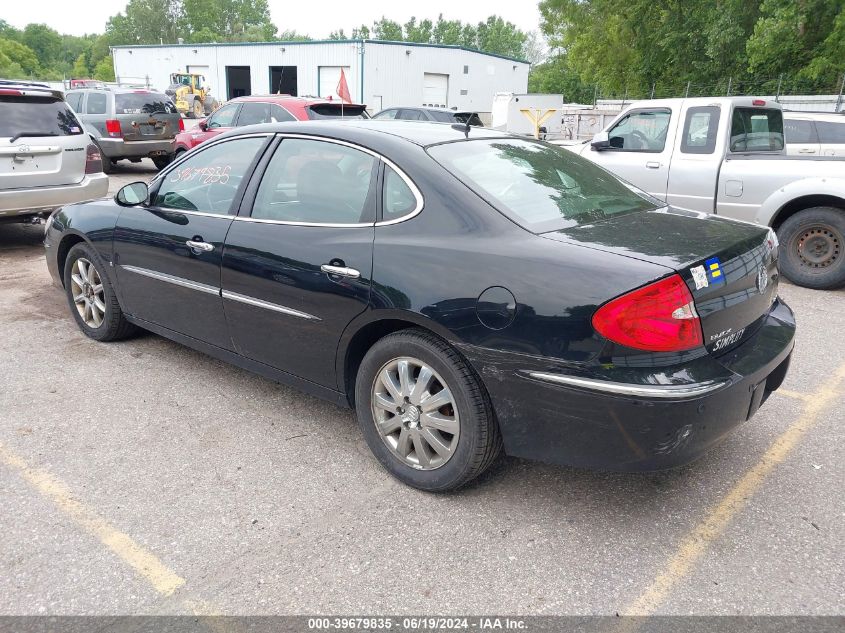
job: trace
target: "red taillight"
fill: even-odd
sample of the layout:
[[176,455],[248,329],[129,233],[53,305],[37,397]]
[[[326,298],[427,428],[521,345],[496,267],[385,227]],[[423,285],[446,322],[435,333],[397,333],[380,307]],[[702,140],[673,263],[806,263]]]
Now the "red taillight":
[[679,275],[675,274],[616,298],[600,307],[594,314],[592,320],[593,327],[598,333],[614,342],[631,348],[656,352],[668,352],[692,349],[703,345],[703,337],[700,319],[695,309],[693,298],[686,285]]
[[85,174],[93,174],[103,172],[103,159],[100,151],[97,145],[93,144],[89,144],[86,149],[86,157]]
[[184,121],[180,116],[178,126],[179,127],[179,131],[182,132],[185,130],[185,126]]
[[118,120],[106,120],[106,131],[109,137],[123,137],[120,121]]
[[11,89],[0,89],[0,95],[4,95],[22,96],[23,93],[19,90]]
[[752,100],[752,105],[755,106],[765,106],[766,102],[765,100],[759,99],[756,99]]

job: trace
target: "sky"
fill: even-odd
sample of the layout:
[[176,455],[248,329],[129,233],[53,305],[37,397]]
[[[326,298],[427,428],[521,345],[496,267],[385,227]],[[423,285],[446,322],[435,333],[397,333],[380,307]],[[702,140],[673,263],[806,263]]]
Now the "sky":
[[[402,24],[414,15],[419,19],[429,18],[434,21],[441,12],[446,19],[476,23],[495,13],[525,31],[539,29],[539,14],[536,1],[493,0],[475,1],[425,2],[422,10],[417,3],[391,2],[384,0],[321,0],[316,11],[310,2],[298,2],[294,0],[269,0],[272,19],[280,31],[291,30],[307,34],[316,39],[326,38],[331,31],[343,28],[348,36],[353,28],[363,23],[369,26],[383,15]],[[1,0],[0,18],[20,29],[30,22],[45,23],[61,33],[77,35],[103,32],[108,18],[125,8],[126,0],[76,0],[76,4],[64,0]],[[82,10],[67,10],[73,5]]]

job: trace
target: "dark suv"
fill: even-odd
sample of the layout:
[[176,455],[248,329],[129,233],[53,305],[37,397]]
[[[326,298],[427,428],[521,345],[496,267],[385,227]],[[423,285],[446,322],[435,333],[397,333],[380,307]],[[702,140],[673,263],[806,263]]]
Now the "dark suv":
[[483,123],[476,112],[455,110],[443,108],[427,107],[396,107],[384,109],[371,118],[378,120],[388,119],[393,120],[410,120],[451,123],[467,124],[478,127],[484,127]]
[[174,136],[185,128],[182,118],[172,101],[163,93],[141,89],[128,89],[124,88],[108,89],[85,88],[77,90],[71,90],[66,93],[66,100],[80,118],[86,131],[95,139],[101,149],[104,159],[104,169],[108,172],[117,160],[126,159],[138,163],[142,158],[150,157],[159,170],[167,165],[174,156]]

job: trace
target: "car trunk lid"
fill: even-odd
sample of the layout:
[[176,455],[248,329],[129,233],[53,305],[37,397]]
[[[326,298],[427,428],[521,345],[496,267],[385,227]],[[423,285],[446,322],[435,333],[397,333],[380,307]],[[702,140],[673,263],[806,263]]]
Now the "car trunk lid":
[[663,209],[655,211],[614,216],[589,224],[585,224],[543,234],[547,238],[565,242],[572,242],[600,250],[662,265],[680,275],[689,288],[702,324],[705,346],[712,354],[721,354],[735,347],[754,333],[768,313],[777,293],[777,251],[774,235],[768,228],[685,211]]
[[86,159],[86,149],[91,140],[83,132],[75,116],[63,100],[54,96],[28,95],[22,91],[4,90],[0,94],[0,190],[26,189],[79,183],[84,178]]

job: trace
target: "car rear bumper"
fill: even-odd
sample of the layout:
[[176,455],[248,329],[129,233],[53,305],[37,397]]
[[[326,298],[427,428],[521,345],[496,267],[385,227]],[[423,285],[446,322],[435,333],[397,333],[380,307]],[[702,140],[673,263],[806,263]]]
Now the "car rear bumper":
[[609,376],[576,375],[529,357],[500,357],[500,364],[488,353],[474,357],[472,350],[463,350],[482,375],[496,411],[508,455],[579,467],[626,471],[646,471],[675,467],[697,459],[750,417],[782,382],[786,374],[794,344],[795,319],[790,308],[779,300],[758,332],[744,344],[721,357],[703,356],[682,367],[684,375],[706,377],[682,384],[663,384],[666,370],[624,368],[626,381],[614,380]]
[[109,180],[107,175],[103,173],[85,175],[79,183],[49,187],[40,187],[28,189],[6,190],[0,191],[0,218],[26,215],[51,211],[66,204],[85,201],[106,196],[108,192]]
[[122,139],[117,139],[99,138],[98,142],[103,152],[107,157],[115,159],[120,158],[132,158],[165,155],[170,155],[174,153],[175,149],[175,139],[164,139],[131,141]]

